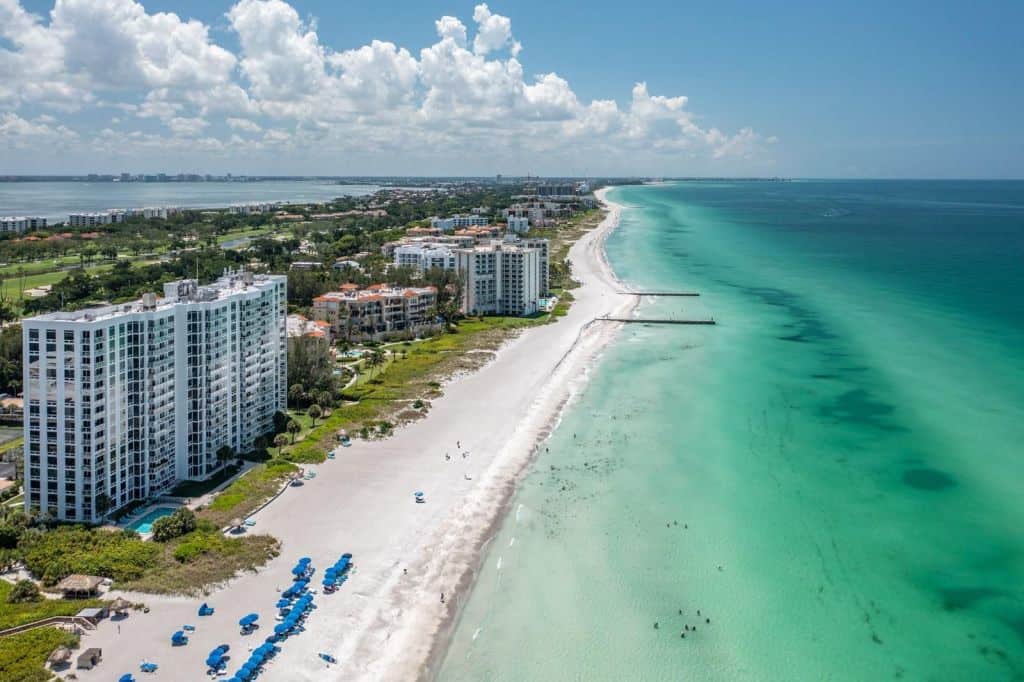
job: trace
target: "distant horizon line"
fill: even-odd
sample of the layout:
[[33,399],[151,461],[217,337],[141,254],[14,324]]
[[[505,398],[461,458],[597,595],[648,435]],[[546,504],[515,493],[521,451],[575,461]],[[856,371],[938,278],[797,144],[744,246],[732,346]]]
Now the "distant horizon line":
[[[1024,181],[1024,177],[931,177],[827,176],[713,176],[605,175],[501,175],[501,180],[510,184],[519,181],[553,181],[580,180],[615,181],[857,181],[935,181],[968,182]],[[132,177],[164,175],[163,179],[146,181],[130,180],[126,184],[145,184],[207,182],[264,181],[313,180],[351,180],[376,184],[368,181],[422,180],[441,181],[473,181],[486,180],[497,185],[498,175],[330,175],[321,174],[288,175],[189,173],[134,173]],[[0,182],[50,181],[55,182],[100,182],[121,183],[120,174],[101,173],[57,174],[0,174]],[[189,176],[200,180],[177,179],[181,176]]]

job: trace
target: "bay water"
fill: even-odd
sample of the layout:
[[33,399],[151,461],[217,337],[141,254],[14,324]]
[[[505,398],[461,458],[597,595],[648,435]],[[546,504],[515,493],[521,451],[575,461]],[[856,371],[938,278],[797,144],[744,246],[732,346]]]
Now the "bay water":
[[236,203],[280,202],[323,202],[337,197],[370,195],[381,187],[370,185],[344,185],[322,181],[300,180],[269,180],[252,182],[78,182],[56,181],[24,182],[0,182],[0,216],[42,216],[52,222],[65,221],[71,212],[100,212],[115,208],[122,209],[150,207],[223,208]]
[[616,188],[610,198],[627,206],[606,251],[619,277],[641,290],[699,291],[700,298],[654,298],[637,309],[638,317],[716,318],[717,326],[626,325],[542,451],[486,555],[436,678],[444,682],[524,680],[1024,680],[1024,226],[1024,182],[807,181],[782,183],[698,182]]

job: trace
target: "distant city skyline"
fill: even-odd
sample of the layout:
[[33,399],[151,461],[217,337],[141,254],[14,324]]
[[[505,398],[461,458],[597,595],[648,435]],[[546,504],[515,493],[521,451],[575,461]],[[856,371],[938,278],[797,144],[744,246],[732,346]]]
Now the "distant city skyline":
[[1018,82],[1024,59],[1018,28],[1024,21],[1022,3],[994,2],[975,7],[949,3],[827,5],[798,0],[781,8],[741,2],[648,2],[626,8],[599,0],[582,11],[577,3],[417,3],[399,0],[382,13],[378,7],[342,6],[318,0],[243,0],[230,4],[175,0],[0,0],[0,175],[167,172],[295,176],[491,176],[501,167],[509,175],[574,176],[723,176],[980,178],[1024,177],[1024,136],[1017,120],[1024,101]]

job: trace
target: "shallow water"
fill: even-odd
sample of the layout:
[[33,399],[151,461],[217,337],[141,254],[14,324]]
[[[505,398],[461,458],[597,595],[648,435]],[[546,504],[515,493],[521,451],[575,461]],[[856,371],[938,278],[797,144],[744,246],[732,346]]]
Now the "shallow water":
[[1024,183],[890,182],[804,182],[800,183],[698,183],[617,189],[611,197],[630,207],[608,243],[609,259],[622,278],[645,289],[698,289],[701,299],[658,299],[644,303],[639,315],[716,317],[717,327],[627,326],[541,455],[489,551],[440,672],[439,680],[861,680],[868,679],[961,680],[1024,679],[1024,458],[1024,295]]

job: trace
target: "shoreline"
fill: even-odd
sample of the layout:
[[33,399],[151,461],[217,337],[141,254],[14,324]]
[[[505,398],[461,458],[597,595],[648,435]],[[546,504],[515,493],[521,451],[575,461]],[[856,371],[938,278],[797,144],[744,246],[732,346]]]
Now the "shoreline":
[[[529,403],[524,419],[518,424],[511,440],[495,455],[484,478],[468,493],[460,508],[434,528],[422,545],[430,549],[427,559],[408,566],[409,571],[426,577],[432,584],[445,587],[448,599],[441,605],[436,591],[425,595],[422,589],[404,589],[394,585],[388,604],[403,619],[400,626],[394,618],[395,629],[388,629],[385,641],[375,640],[373,624],[362,633],[363,644],[354,647],[349,658],[353,662],[364,659],[359,667],[343,667],[349,675],[366,680],[433,680],[446,653],[450,639],[490,542],[505,519],[521,478],[529,472],[540,445],[558,425],[563,411],[586,383],[586,370],[615,337],[620,326],[594,322],[595,315],[577,321],[578,329],[562,328],[572,332],[572,341],[551,367],[536,396],[520,396]],[[604,240],[620,223],[622,206],[606,200],[607,189],[598,191],[598,200],[610,210],[598,227],[581,237],[570,249],[569,258],[580,267],[580,287],[574,290],[574,296],[586,287],[586,297],[593,301],[615,293],[622,286],[604,255]],[[513,362],[506,345],[488,365],[492,367]],[[624,296],[618,309],[624,314],[634,309],[638,299]],[[528,345],[536,329],[524,332],[511,343]],[[581,303],[578,297],[569,314]],[[383,651],[372,644],[384,644]]]
[[[470,591],[488,543],[503,521],[520,479],[529,469],[539,445],[557,427],[564,409],[587,383],[587,373],[622,326],[593,320],[605,314],[629,315],[638,298],[617,293],[624,289],[604,255],[604,240],[619,224],[622,206],[606,200],[607,188],[597,195],[609,212],[597,227],[583,235],[568,252],[579,284],[567,315],[554,324],[531,328],[503,345],[493,360],[472,373],[451,379],[425,419],[407,425],[384,441],[359,441],[316,468],[318,477],[299,488],[288,488],[277,501],[252,515],[257,524],[251,532],[268,534],[281,540],[281,554],[254,573],[243,574],[214,589],[203,599],[217,610],[215,616],[196,620],[197,599],[134,594],[129,598],[149,604],[150,614],[134,613],[119,627],[108,621],[83,637],[81,647],[103,647],[105,662],[94,671],[80,671],[79,679],[102,679],[136,668],[141,657],[161,665],[153,679],[198,678],[204,670],[199,654],[223,643],[244,651],[249,641],[238,632],[237,620],[247,612],[260,612],[265,628],[272,627],[276,592],[291,582],[290,569],[297,556],[311,556],[317,569],[334,562],[343,551],[354,554],[355,567],[349,581],[335,595],[318,595],[305,634],[287,640],[260,680],[362,679],[375,680],[430,679],[444,655],[461,606]],[[173,649],[167,637],[184,622],[198,625],[189,647]],[[413,490],[426,490],[427,504],[412,504]],[[317,653],[330,652],[339,663],[328,667]]]
[[[459,584],[459,598],[454,607],[447,608],[446,613],[434,634],[428,654],[415,678],[422,682],[432,682],[436,679],[460,621],[468,598],[474,588],[490,545],[512,511],[512,505],[523,477],[527,475],[536,461],[542,445],[558,427],[565,412],[590,382],[589,374],[599,362],[601,355],[614,340],[623,325],[617,324],[604,330],[600,344],[583,357],[572,359],[572,354],[579,349],[584,336],[593,327],[601,324],[592,320],[580,329],[577,339],[559,360],[555,372],[574,359],[578,363],[575,375],[568,378],[565,392],[554,411],[549,414],[527,456],[521,460],[519,467],[502,491],[503,495],[494,515],[486,525],[482,540],[476,549],[473,565],[466,568]],[[591,233],[595,233],[595,253],[603,276],[616,286],[624,290],[628,289],[615,273],[608,260],[604,245],[610,233],[616,229],[622,218],[623,205],[605,199],[610,186],[596,191],[595,195],[600,203],[609,209],[609,213]],[[630,313],[638,306],[640,300],[631,296]],[[575,247],[573,243],[569,255]]]

